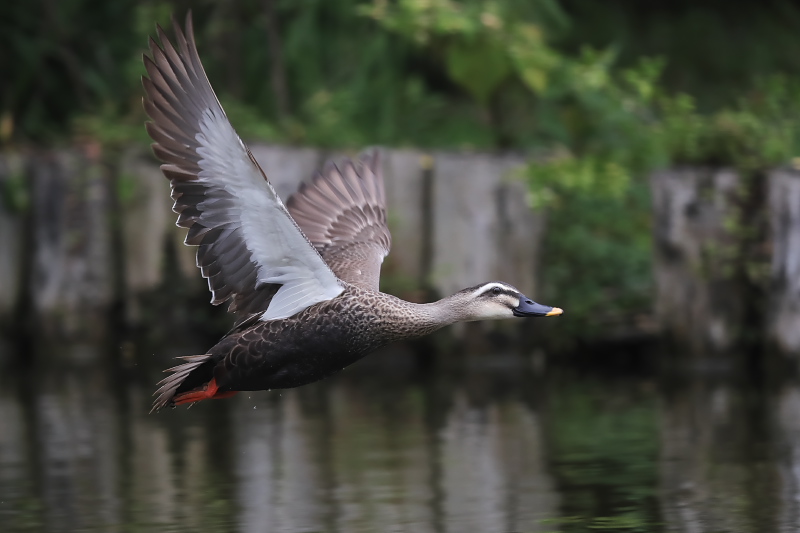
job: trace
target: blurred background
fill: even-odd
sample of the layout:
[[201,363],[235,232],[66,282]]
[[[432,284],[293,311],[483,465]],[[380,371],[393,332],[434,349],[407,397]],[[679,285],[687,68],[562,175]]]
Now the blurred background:
[[[0,3],[0,522],[7,531],[538,531],[796,531],[800,529],[800,136],[800,3],[788,1],[395,0],[36,1]],[[176,355],[204,353],[233,323],[224,308],[214,308],[170,207],[169,188],[147,146],[140,80],[149,37],[191,9],[202,62],[227,114],[285,199],[326,160],[355,155],[366,146],[382,146],[394,246],[383,268],[382,289],[410,300],[427,301],[484,281],[504,279],[540,302],[566,309],[561,319],[452,327],[422,341],[392,346],[325,381],[295,390],[257,393],[148,416],[152,386]]]

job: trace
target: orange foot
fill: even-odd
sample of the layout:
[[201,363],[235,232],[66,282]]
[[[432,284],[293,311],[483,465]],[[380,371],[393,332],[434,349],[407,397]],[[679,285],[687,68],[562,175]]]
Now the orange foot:
[[238,393],[238,391],[232,391],[220,392],[214,377],[211,381],[206,384],[200,389],[184,392],[176,395],[173,399],[173,404],[175,406],[187,403],[192,403],[208,399],[221,399],[228,398]]

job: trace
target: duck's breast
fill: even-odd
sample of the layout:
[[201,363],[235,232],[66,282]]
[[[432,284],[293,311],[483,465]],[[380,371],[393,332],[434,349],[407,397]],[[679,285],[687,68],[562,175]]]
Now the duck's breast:
[[339,298],[315,305],[288,319],[263,322],[238,335],[233,344],[227,343],[230,356],[226,357],[225,364],[231,387],[241,390],[255,390],[296,387],[319,380],[339,371],[381,346],[391,341],[386,329],[386,319],[366,302],[356,298]]

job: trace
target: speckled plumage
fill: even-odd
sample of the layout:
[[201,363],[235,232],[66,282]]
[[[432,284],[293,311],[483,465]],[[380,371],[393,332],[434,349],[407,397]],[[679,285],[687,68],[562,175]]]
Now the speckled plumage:
[[[170,379],[178,373],[165,379],[153,408],[159,409],[169,404],[175,395],[201,386],[214,377],[221,391],[235,390],[240,391],[291,388],[311,383],[334,374],[378,348],[398,340],[424,336],[458,319],[457,315],[447,313],[441,303],[419,304],[408,302],[387,294],[347,284],[345,291],[337,298],[314,305],[289,318],[265,322],[259,321],[229,334],[202,356],[194,356],[186,365],[192,365],[192,372],[187,376],[179,375],[179,379]],[[203,357],[202,363],[198,364],[197,357]]]

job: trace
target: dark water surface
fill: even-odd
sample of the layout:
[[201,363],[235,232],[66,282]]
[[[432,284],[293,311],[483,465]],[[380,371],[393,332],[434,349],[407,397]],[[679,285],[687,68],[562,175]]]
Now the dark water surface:
[[761,532],[800,531],[800,386],[791,382],[761,389],[707,376],[660,379],[653,376],[534,369],[527,359],[501,355],[427,373],[397,363],[397,355],[383,354],[332,379],[296,390],[241,394],[234,398],[148,415],[154,372],[112,372],[88,363],[25,373],[5,373],[0,380],[0,531],[62,531],[421,532],[506,532],[601,531]]

